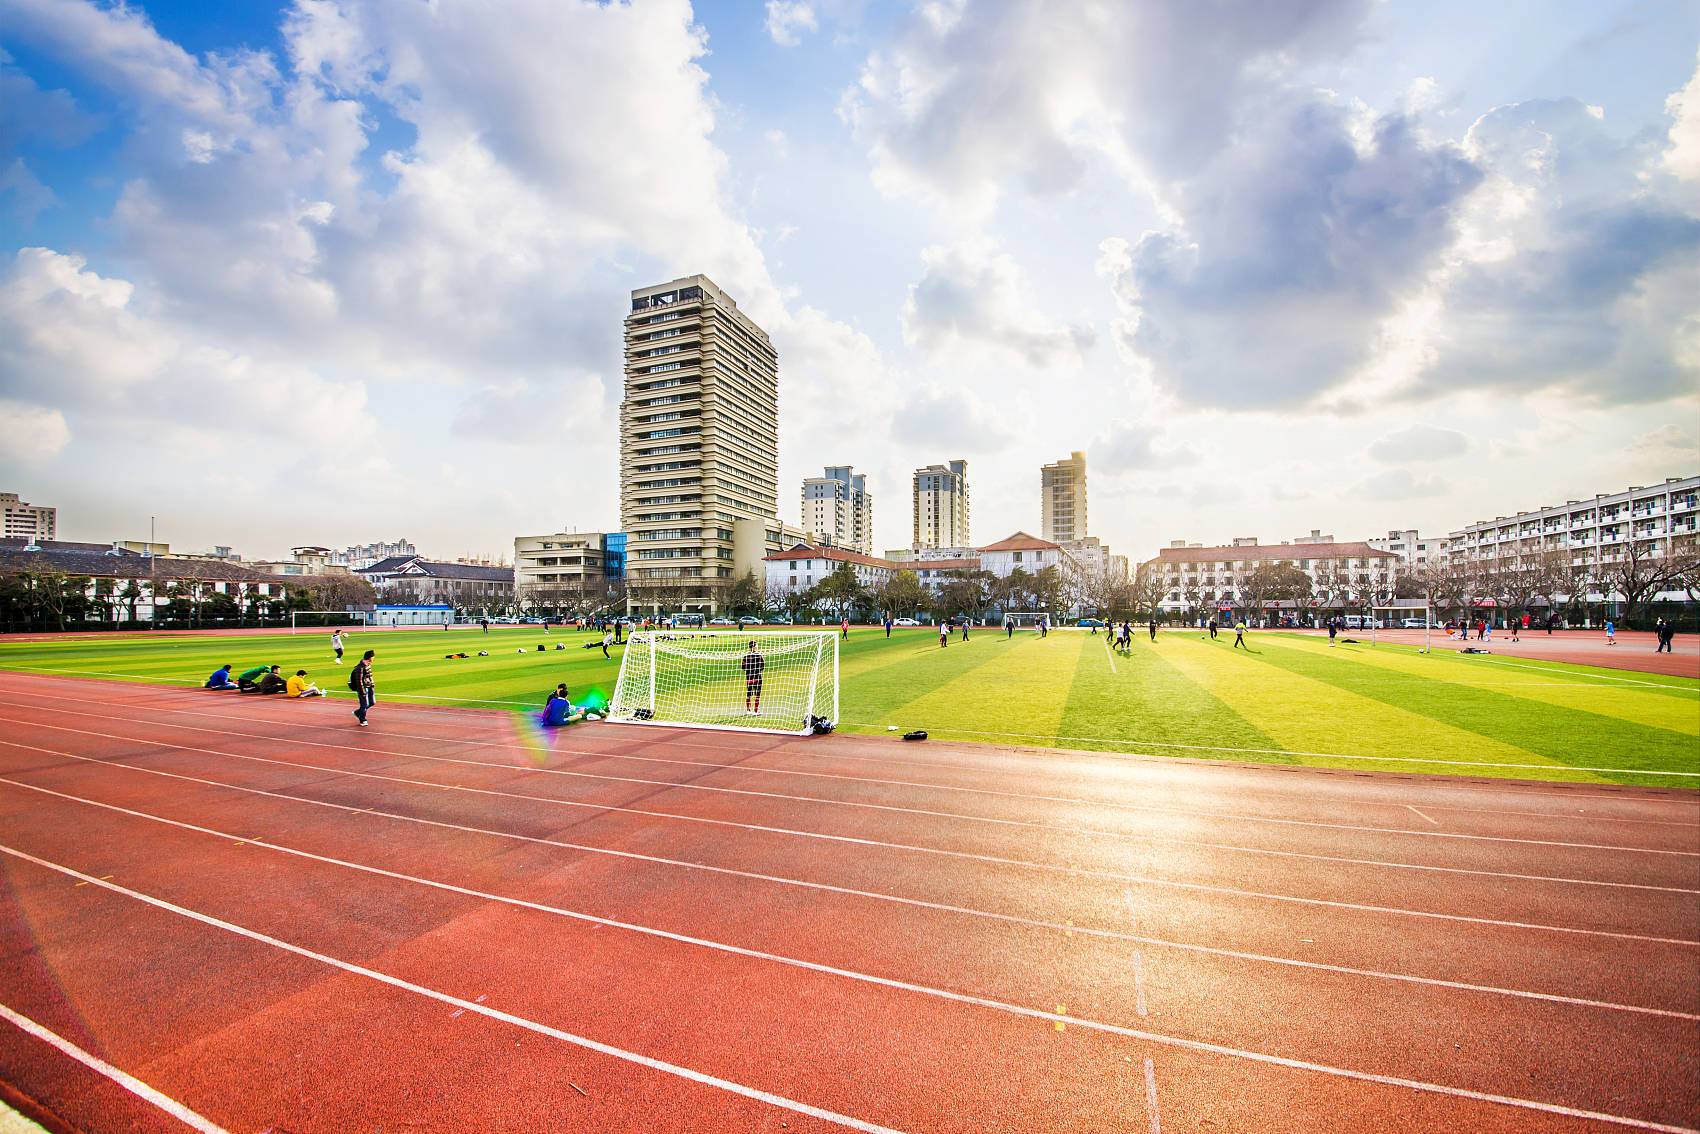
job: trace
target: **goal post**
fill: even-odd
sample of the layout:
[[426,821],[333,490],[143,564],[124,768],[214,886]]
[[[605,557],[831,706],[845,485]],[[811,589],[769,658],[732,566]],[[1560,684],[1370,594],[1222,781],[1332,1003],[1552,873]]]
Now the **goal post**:
[[838,633],[813,631],[634,631],[625,646],[608,717],[613,722],[801,734],[828,729],[838,720]]
[[346,610],[298,610],[290,612],[290,630],[292,634],[305,630],[325,630],[343,628],[359,627],[364,625],[356,613]]
[[1376,643],[1376,631],[1385,621],[1387,629],[1398,629],[1417,628],[1404,626],[1406,621],[1420,621],[1424,633],[1423,648],[1426,653],[1431,644],[1431,633],[1434,623],[1433,611],[1428,602],[1422,599],[1394,600],[1393,604],[1371,607],[1371,645]]

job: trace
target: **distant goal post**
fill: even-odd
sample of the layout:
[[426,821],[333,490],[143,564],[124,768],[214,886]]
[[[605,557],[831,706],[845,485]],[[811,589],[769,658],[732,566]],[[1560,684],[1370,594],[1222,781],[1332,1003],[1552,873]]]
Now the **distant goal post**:
[[633,632],[625,645],[608,720],[623,723],[800,734],[830,730],[838,719],[838,633],[831,631],[763,631],[654,630]]
[[1378,629],[1422,629],[1424,633],[1424,649],[1429,648],[1434,619],[1433,609],[1427,601],[1422,599],[1402,599],[1386,605],[1378,605],[1371,608],[1371,640],[1374,645]]
[[305,630],[324,630],[357,628],[364,625],[357,612],[345,610],[297,610],[290,612],[290,630],[292,634]]

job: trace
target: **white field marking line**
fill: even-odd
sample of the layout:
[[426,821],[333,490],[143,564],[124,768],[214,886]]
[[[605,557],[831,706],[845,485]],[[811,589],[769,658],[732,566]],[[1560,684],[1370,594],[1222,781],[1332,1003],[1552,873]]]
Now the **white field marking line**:
[[[1111,1035],[1232,1058],[1359,1081],[1674,1134],[1700,1134],[1694,1129],[1652,1123],[1632,1118],[1382,1074],[1354,1070],[1140,1030],[1076,1016],[1070,1016],[921,985],[795,961],[787,963],[856,980],[1046,1022],[1065,1023]],[[897,1134],[888,1129],[595,1041],[334,957],[160,899],[0,844],[0,852],[184,917],[355,974],[608,1055],[873,1134]],[[754,957],[767,956],[751,951],[735,950]]]
[[[1617,676],[1610,674],[1589,674],[1577,676],[1590,679],[1611,681],[1663,689],[1673,689],[1685,692],[1694,691],[1685,686]],[[1569,672],[1548,666],[1541,666],[1528,663],[1520,663],[1491,655],[1486,657],[1476,656],[1473,660],[1550,673],[1565,674]],[[1570,663],[1586,666],[1589,663]],[[1602,668],[1594,665],[1589,668]]]
[[1118,672],[1114,659],[1113,652],[1109,645],[1108,638],[1105,642],[1106,655],[1112,674],[1116,675]]
[[[112,892],[201,923],[369,979],[584,1048],[745,1097],[872,1134],[903,1134],[888,1128],[594,1040],[424,986],[298,945],[113,883],[93,878],[89,880]],[[73,868],[43,859],[0,843],[0,852],[72,877],[88,877]]]
[[[261,796],[311,804],[359,815],[363,814],[511,840],[772,883],[1051,930],[1056,930],[1250,961],[1484,993],[1675,1018],[1700,1019],[1700,1015],[1675,1011],[1356,968],[1245,952],[1095,928],[1066,925],[1013,915],[821,883],[488,829],[329,802],[152,769],[0,740],[0,744],[69,758],[106,767],[114,767]],[[0,783],[199,832],[206,828],[2,777]],[[1044,870],[1081,874],[1100,874],[1075,868],[1039,866]],[[934,852],[948,857],[981,858],[986,857],[946,851]],[[824,835],[829,840],[862,844],[869,841]],[[307,854],[271,843],[254,844],[298,854]],[[1141,881],[1133,876],[1101,875],[1123,881]]]
[[[1572,771],[1631,775],[1700,777],[1700,772],[1647,770],[1630,768],[1586,767],[1559,763],[1543,764],[1444,760],[1402,756],[1374,756],[1241,747],[1198,745],[1098,737],[1062,736],[931,726],[937,733],[979,736],[994,736],[1047,741],[1070,741],[1116,745],[1131,749],[1143,746],[1193,750],[1264,754],[1453,767],[1488,767],[1542,770],[1552,772]],[[843,723],[850,727],[879,727],[875,725],[852,721]]]
[[[32,667],[0,662],[0,670],[8,670],[16,672],[54,674],[94,677],[108,677],[125,678],[156,685],[162,678],[157,675],[145,675],[98,671]],[[529,702],[517,701],[461,698],[411,693],[395,693],[386,695],[386,701],[401,701],[408,699],[416,699],[456,703],[534,707]],[[165,688],[178,689],[192,689],[197,687],[185,685],[166,685]]]
[[1153,1059],[1147,1056],[1143,1062],[1143,1067],[1145,1079],[1150,1134],[1160,1134],[1160,1127]]
[[61,1037],[44,1026],[18,1013],[4,1004],[0,1004],[0,1017],[32,1036],[46,1043],[202,1134],[231,1134],[224,1128],[219,1126],[143,1082]]
[[[1182,814],[1273,822],[1304,823],[1309,821],[1278,819],[1237,814],[1010,792],[913,781],[837,775],[743,764],[721,764],[692,760],[678,760],[620,752],[561,746],[549,746],[552,753],[597,756],[609,759],[736,771],[757,771],[773,774],[845,781],[853,783],[913,787],[949,792],[987,795],[1024,800],[1056,802],[1166,814]],[[399,739],[417,739],[469,746],[531,752],[522,745],[465,738],[444,738],[386,731],[383,736]],[[237,720],[266,725],[281,725],[285,723],[271,718],[150,706],[152,712],[209,718],[223,722]],[[47,693],[31,695],[32,701],[24,704],[0,701],[0,705],[31,709],[43,699],[124,708],[134,707],[129,701],[109,701]],[[1530,819],[1574,819],[1573,815],[1553,815],[1539,812],[1458,807],[1439,805],[1438,809]],[[1599,817],[1589,821],[1691,827],[1694,821]],[[669,747],[689,747],[718,752],[728,752],[726,745],[694,743],[669,739]],[[953,771],[965,770],[959,765],[905,761],[904,768],[924,766]],[[284,738],[214,729],[197,729],[227,735],[279,740]],[[340,732],[346,731],[344,727],[304,722],[294,727]],[[885,765],[885,761],[871,756],[847,754],[839,758]],[[1353,800],[1348,802],[1361,806],[1387,806],[1386,800]],[[1538,793],[1544,796],[1574,800],[1574,796],[1562,793]],[[561,775],[556,769],[533,767],[529,770]],[[1219,749],[1225,751],[1277,752],[1281,750]],[[1384,829],[1410,834],[1426,833],[1407,829]],[[510,769],[516,765],[494,764],[486,766]],[[1150,759],[1163,759],[1155,754],[1138,754]],[[407,753],[388,753],[399,758],[411,755]],[[314,742],[290,740],[294,743],[310,744]],[[1534,793],[1517,792],[1520,798]],[[195,731],[197,726],[181,726]],[[457,716],[451,713],[429,715]],[[351,749],[380,752],[374,749]]]
[[[530,765],[497,764],[464,758],[389,751],[361,745],[339,744],[189,725],[164,725],[154,720],[106,714],[102,719],[303,746],[363,753],[383,758],[453,764],[638,785],[855,808],[962,821],[1072,833],[1114,839],[1149,839],[1150,835],[1074,826],[1062,822],[1048,823],[820,797],[619,776]],[[1700,852],[1519,838],[1464,833],[1381,827],[1130,804],[1119,804],[1030,796],[1016,797],[1138,811],[1268,824],[1427,838],[1437,838],[1700,858]],[[522,746],[487,742],[449,740],[453,743],[524,750]],[[11,723],[78,732],[65,726],[0,718]],[[385,733],[398,739],[437,740],[431,737]],[[0,701],[0,705],[16,708],[35,708],[28,704]],[[117,739],[136,739],[100,733],[87,733]],[[727,765],[727,770],[738,770],[738,765]],[[856,779],[857,783],[882,782]]]
[[1406,804],[1405,806],[1420,817],[1439,827],[1440,823],[1412,805]]
[[[1256,962],[1481,993],[1679,1019],[1700,1020],[1699,1014],[1378,971],[1244,952],[1044,920],[808,881],[493,830],[328,802],[78,756],[67,753],[53,753],[76,759],[250,794],[311,804],[343,811],[541,845],[802,888],[1053,931],[1078,932],[1088,936]],[[0,783],[175,827],[227,837],[224,832],[2,777]],[[1145,999],[1138,951],[1134,951],[1139,1014],[1145,1015]],[[270,841],[253,844],[264,848],[309,858],[322,857]],[[378,869],[340,860],[328,860],[359,870]],[[52,751],[0,740],[4,744],[44,752]],[[1131,892],[1127,900],[1138,915]],[[436,885],[425,879],[416,879],[423,884]]]

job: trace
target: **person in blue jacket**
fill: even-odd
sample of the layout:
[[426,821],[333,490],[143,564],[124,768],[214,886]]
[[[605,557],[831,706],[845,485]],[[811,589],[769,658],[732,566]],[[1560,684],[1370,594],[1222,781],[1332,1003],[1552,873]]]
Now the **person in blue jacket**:
[[237,683],[231,679],[232,664],[227,663],[211,674],[204,684],[203,688],[212,689],[238,689]]

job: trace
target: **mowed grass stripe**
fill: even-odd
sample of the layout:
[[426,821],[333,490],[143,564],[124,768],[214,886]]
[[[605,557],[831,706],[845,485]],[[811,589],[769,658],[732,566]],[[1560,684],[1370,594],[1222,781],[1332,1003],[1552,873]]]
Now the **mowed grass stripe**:
[[[1567,674],[1531,675],[1526,683],[1507,675],[1505,668],[1484,669],[1474,658],[1451,655],[1421,655],[1406,647],[1349,645],[1331,649],[1313,639],[1290,640],[1295,648],[1318,658],[1333,656],[1378,670],[1442,681],[1453,687],[1466,687],[1672,731],[1684,736],[1700,738],[1700,705],[1693,696],[1676,698],[1661,690],[1627,685],[1602,688],[1589,677]],[[1365,674],[1359,679],[1377,683],[1382,679]],[[1700,765],[1700,751],[1696,752],[1696,763]]]
[[1055,632],[1044,638],[1019,634],[1012,640],[996,637],[975,638],[969,645],[981,644],[985,661],[967,672],[901,704],[893,714],[891,723],[920,727],[944,737],[952,734],[951,724],[962,725],[961,735],[971,738],[980,730],[1006,730],[1024,733],[1038,743],[1057,737],[1068,697],[1087,637]]
[[[1262,732],[1208,689],[1181,671],[1143,636],[1137,636],[1128,656],[1113,655],[1114,671],[1106,654],[1107,638],[1088,636],[1060,724],[1059,745],[1072,748],[1123,750],[1137,748],[1141,742],[1151,745],[1221,746],[1225,748],[1272,749],[1281,747],[1274,737]],[[1180,751],[1173,754],[1214,758],[1232,758],[1232,752]],[[1294,762],[1290,756],[1263,754],[1255,758],[1267,762]],[[1101,745],[1082,739],[1103,738]],[[1026,731],[1011,724],[1011,731]]]
[[[1230,636],[1211,643],[1183,634],[1159,634],[1158,646],[1164,656],[1194,680],[1214,688],[1225,703],[1289,751],[1398,758],[1420,757],[1447,762],[1481,762],[1550,766],[1560,778],[1597,781],[1599,777],[1567,767],[1564,763],[1435,719],[1429,715],[1397,707],[1281,665],[1279,654],[1292,651],[1275,638],[1253,633],[1246,636],[1250,650],[1232,648]],[[1447,770],[1431,762],[1376,760],[1374,769],[1431,773]],[[1317,766],[1365,768],[1366,763],[1312,755],[1295,757],[1298,762]]]
[[[1454,728],[1493,738],[1549,760],[1566,764],[1654,771],[1697,771],[1695,736],[1566,707],[1542,704],[1515,695],[1515,691],[1478,688],[1467,684],[1379,669],[1384,679],[1372,683],[1362,680],[1364,669],[1346,670],[1339,663],[1298,647],[1291,640],[1267,652],[1266,662],[1367,698],[1398,711],[1416,713]],[[1360,666],[1375,667],[1371,658],[1356,658]],[[1612,782],[1622,782],[1614,773]]]
[[929,726],[907,714],[898,714],[921,694],[962,678],[1002,656],[1015,645],[1005,642],[1001,634],[971,632],[970,642],[963,643],[959,636],[953,637],[949,646],[940,649],[936,632],[911,638],[895,637],[888,642],[882,636],[857,645],[857,650],[875,651],[882,664],[862,668],[862,656],[856,657],[858,673],[847,676],[842,655],[840,692],[843,726],[855,731],[883,733],[891,723],[908,728]]

